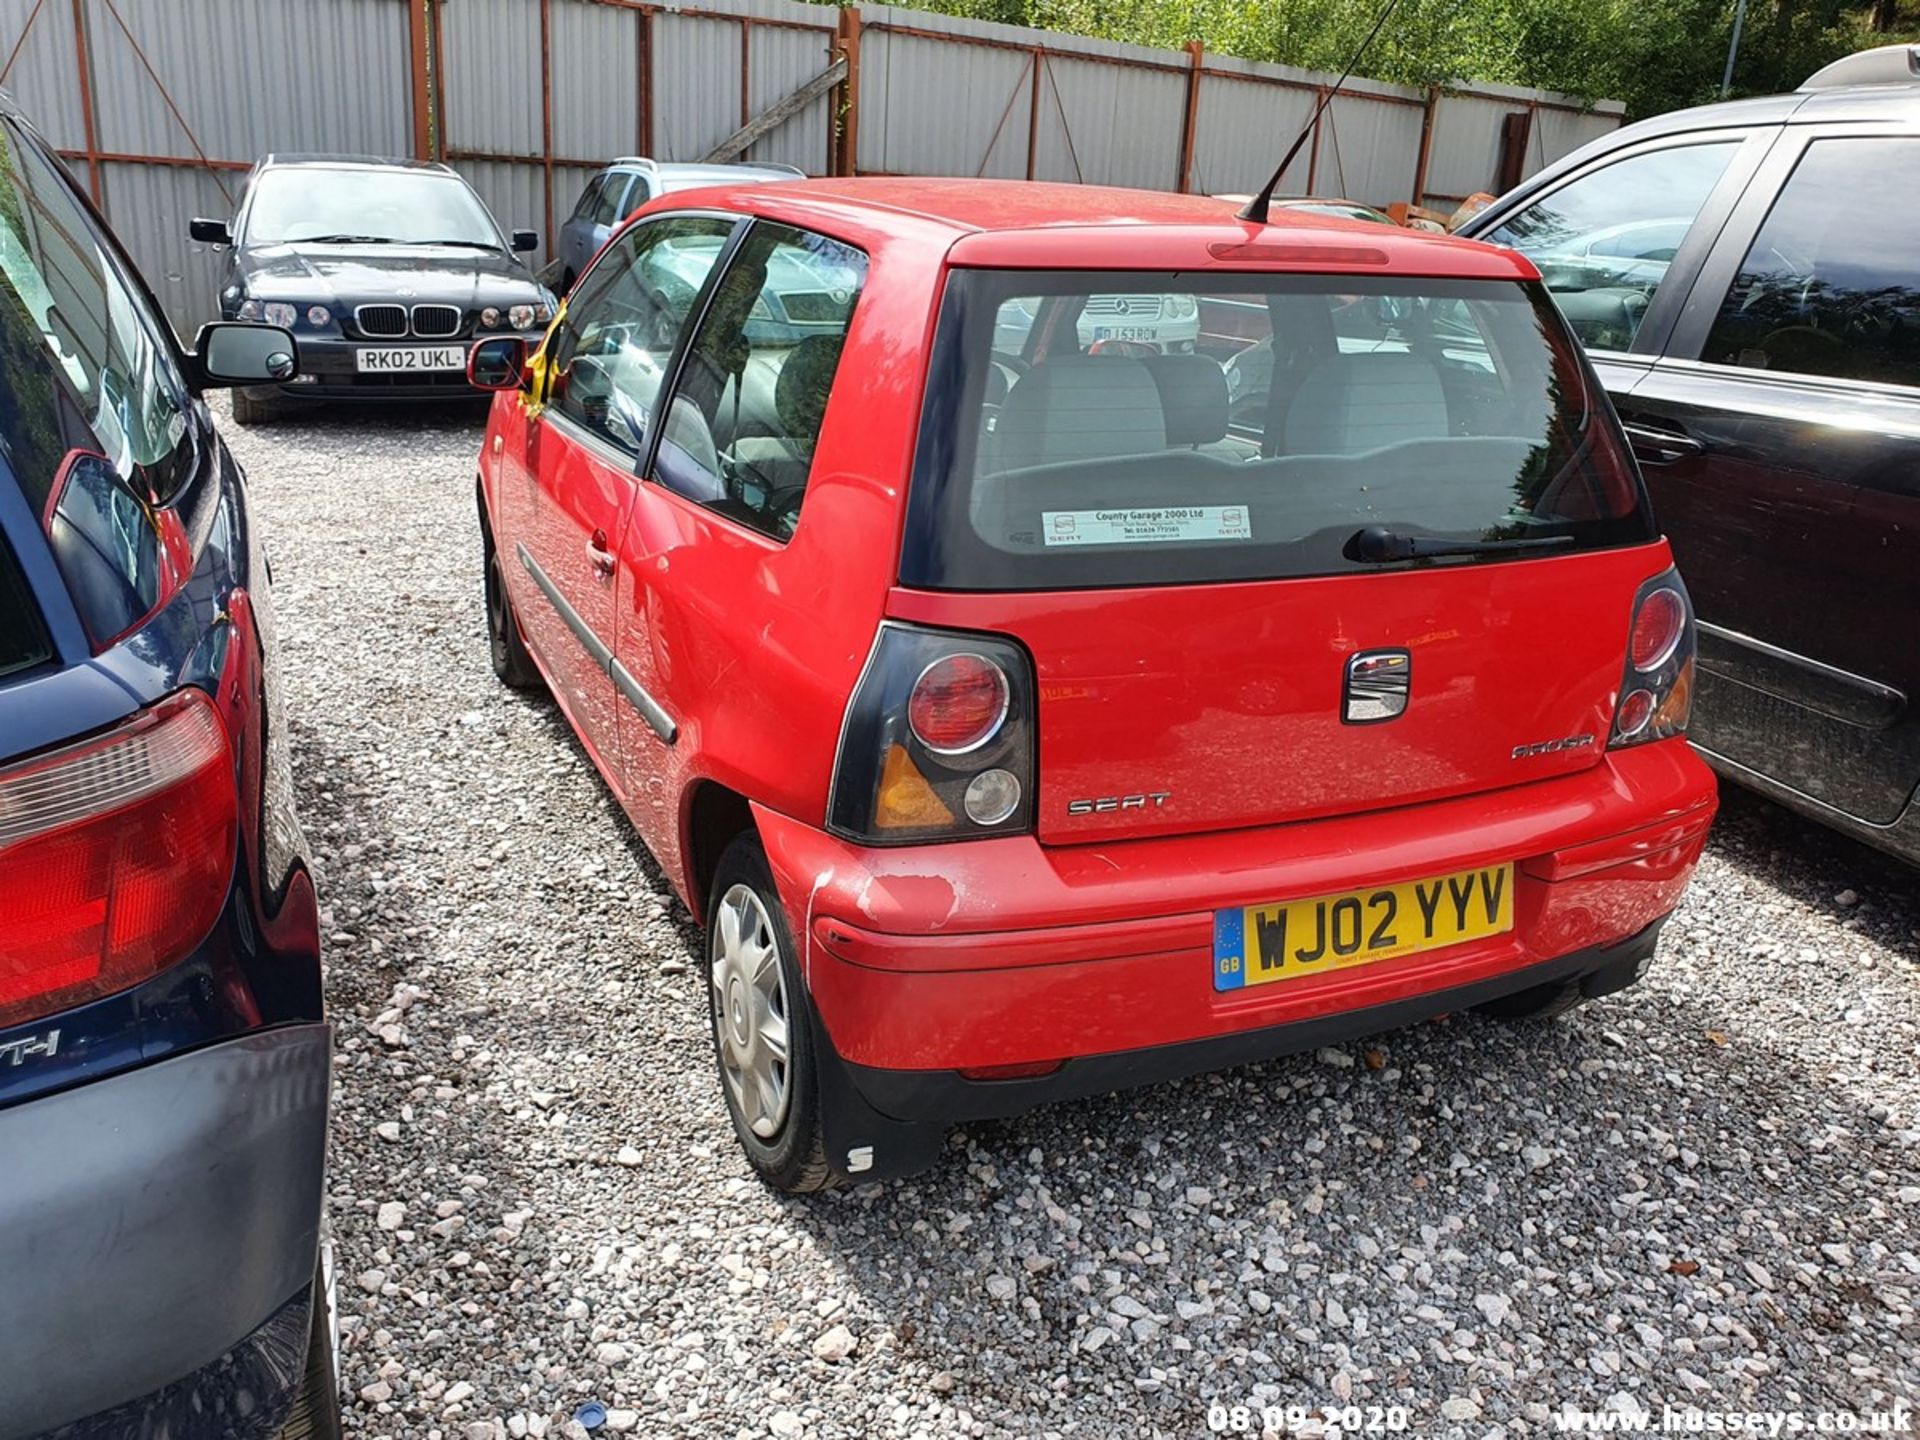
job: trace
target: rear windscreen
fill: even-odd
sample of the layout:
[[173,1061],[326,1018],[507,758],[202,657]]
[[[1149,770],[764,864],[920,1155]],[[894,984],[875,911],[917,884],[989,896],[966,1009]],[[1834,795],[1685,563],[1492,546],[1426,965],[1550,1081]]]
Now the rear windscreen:
[[957,270],[949,278],[922,415],[901,580],[928,588],[1016,590],[1277,578],[1392,568],[1355,556],[1355,534],[1370,527],[1426,541],[1491,544],[1475,554],[1395,563],[1473,563],[1642,542],[1655,536],[1642,492],[1603,397],[1543,291],[1514,282],[1258,274],[1082,273]]

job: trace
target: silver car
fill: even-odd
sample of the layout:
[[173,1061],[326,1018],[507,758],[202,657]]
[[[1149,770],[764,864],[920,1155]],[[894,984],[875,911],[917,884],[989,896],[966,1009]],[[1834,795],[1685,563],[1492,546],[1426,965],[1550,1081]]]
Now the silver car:
[[805,177],[799,168],[781,164],[661,162],[642,157],[622,157],[593,176],[559,233],[554,259],[542,277],[563,295],[618,225],[640,207],[664,194],[716,185],[788,180]]

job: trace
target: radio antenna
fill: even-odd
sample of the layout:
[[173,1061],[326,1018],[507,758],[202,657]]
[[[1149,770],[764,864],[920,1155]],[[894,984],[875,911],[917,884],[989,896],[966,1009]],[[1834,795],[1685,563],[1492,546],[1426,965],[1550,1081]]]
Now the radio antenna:
[[1356,49],[1334,87],[1323,94],[1305,125],[1259,193],[1238,214],[1238,218],[1257,224],[1268,223],[1272,197],[1282,177],[1314,130],[1322,113],[1343,86],[1390,16],[1397,7],[1399,0],[1388,0],[1363,42]]

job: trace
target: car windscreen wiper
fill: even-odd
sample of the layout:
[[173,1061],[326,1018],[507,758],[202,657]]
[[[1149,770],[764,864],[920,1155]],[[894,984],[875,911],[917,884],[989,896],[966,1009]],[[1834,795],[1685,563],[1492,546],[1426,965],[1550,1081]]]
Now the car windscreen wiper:
[[500,253],[502,247],[493,243],[463,238],[436,238],[409,241],[405,243],[426,246],[438,246],[470,248]]
[[302,244],[388,244],[395,243],[390,237],[361,234],[337,233],[328,234],[292,237],[282,243],[293,245]]
[[1574,536],[1562,535],[1460,541],[1430,536],[1401,534],[1385,527],[1373,526],[1359,529],[1347,540],[1342,553],[1347,559],[1363,564],[1382,564],[1422,558],[1468,556],[1516,551],[1559,549],[1574,545]]

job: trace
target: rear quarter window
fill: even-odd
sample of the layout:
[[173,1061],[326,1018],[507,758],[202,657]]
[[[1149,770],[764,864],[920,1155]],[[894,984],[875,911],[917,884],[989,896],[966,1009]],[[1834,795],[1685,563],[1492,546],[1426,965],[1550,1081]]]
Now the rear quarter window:
[[0,679],[32,668],[51,659],[52,653],[37,606],[9,546],[0,538]]
[[1251,274],[957,272],[950,277],[937,334],[912,482],[902,581],[934,589],[1044,589],[1282,578],[1382,568],[1348,556],[1349,542],[1364,527],[1455,541],[1550,540],[1554,553],[1649,541],[1656,532],[1604,396],[1544,291],[1514,282]]

